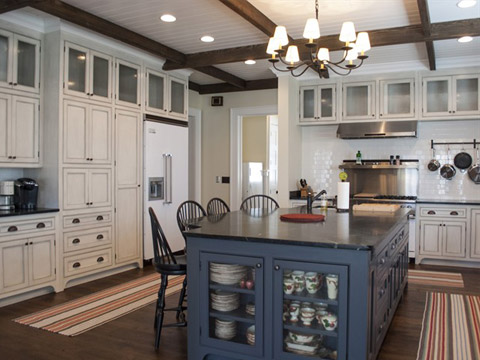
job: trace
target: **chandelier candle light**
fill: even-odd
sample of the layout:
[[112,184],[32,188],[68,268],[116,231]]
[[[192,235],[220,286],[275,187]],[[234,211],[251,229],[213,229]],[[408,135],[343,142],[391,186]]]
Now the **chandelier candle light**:
[[[353,22],[344,22],[341,29],[339,40],[346,44],[340,49],[344,50],[343,57],[340,61],[336,62],[331,61],[328,48],[322,47],[317,50],[317,43],[313,41],[320,38],[320,31],[318,19],[318,13],[319,9],[318,0],[315,0],[315,7],[316,17],[308,19],[305,26],[303,36],[308,42],[304,44],[310,51],[308,60],[300,61],[298,47],[295,45],[289,45],[284,59],[285,50],[281,47],[288,45],[289,42],[285,26],[277,26],[274,33],[274,36],[270,38],[266,52],[272,56],[269,60],[275,69],[282,72],[290,72],[292,76],[298,77],[304,74],[310,67],[319,73],[320,78],[328,78],[328,69],[339,75],[345,76],[351,73],[352,70],[357,69],[362,65],[364,60],[368,58],[364,53],[371,48],[368,33],[362,32],[356,34]],[[286,69],[276,67],[276,65],[279,61],[286,65]],[[360,64],[354,64],[353,61],[359,59]],[[299,73],[294,72],[299,69]]]

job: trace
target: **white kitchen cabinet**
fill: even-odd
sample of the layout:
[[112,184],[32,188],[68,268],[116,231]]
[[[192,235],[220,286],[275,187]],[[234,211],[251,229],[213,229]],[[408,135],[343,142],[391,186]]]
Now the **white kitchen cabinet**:
[[380,94],[379,98],[380,108],[379,118],[382,119],[397,119],[395,118],[409,119],[415,118],[415,81],[412,77],[407,79],[383,80],[379,81]]
[[420,254],[439,256],[443,255],[442,254],[442,241],[443,231],[442,222],[438,221],[420,221]]
[[370,82],[365,82],[343,83],[343,113],[342,120],[372,120],[376,119],[375,108],[376,104],[375,97],[376,99],[375,90],[375,81],[368,81]]
[[39,93],[40,87],[40,41],[35,39],[16,34],[6,31],[0,29],[0,86],[11,89],[37,93]]
[[471,236],[470,257],[473,258],[480,259],[480,209],[472,209],[471,216]]
[[175,117],[186,120],[188,120],[188,115],[187,111],[188,107],[188,101],[187,82],[184,80],[169,76],[168,78],[169,106],[169,115]]
[[141,94],[140,89],[140,66],[132,63],[117,59],[115,64],[116,66],[116,93],[115,97],[117,105],[121,105],[139,108],[141,107],[140,98]]
[[65,53],[64,68],[64,92],[67,94],[95,100],[111,102],[112,98],[112,57],[78,45],[66,42],[64,49]]
[[442,256],[446,258],[464,258],[466,255],[466,221],[426,221],[422,220],[420,224],[421,233],[420,231],[420,255],[427,255]]
[[140,259],[142,255],[141,251],[142,239],[142,190],[141,186],[142,172],[142,123],[140,114],[132,112],[117,110],[115,118],[115,159],[116,163],[115,184],[115,224],[116,228],[115,249],[116,256],[115,263],[118,264],[129,262],[136,259]]
[[49,236],[38,237],[29,239],[28,251],[29,263],[29,285],[36,285],[50,281],[55,278],[55,239],[54,235],[47,235]]
[[64,106],[64,128],[63,163],[70,163],[93,164],[112,164],[111,150],[112,146],[112,129],[111,108],[72,101],[65,101]]
[[145,103],[147,112],[154,113],[158,113],[162,115],[168,115],[168,88],[167,75],[161,73],[147,68],[146,75],[146,96]]
[[476,115],[480,115],[480,75],[476,74],[470,75],[460,75],[432,77],[424,77],[422,84],[423,85],[422,96],[423,101],[422,112],[423,117],[437,117],[441,116],[458,117]]
[[331,84],[329,85],[314,86],[302,87],[300,90],[300,123],[325,122],[336,122],[336,84]]
[[18,164],[21,166],[38,165],[39,161],[39,100],[37,99],[20,96],[16,96],[0,93],[0,166],[8,167]]
[[63,210],[68,210],[92,208],[106,207],[112,205],[111,185],[111,169],[92,169],[70,168],[64,168],[63,195]]

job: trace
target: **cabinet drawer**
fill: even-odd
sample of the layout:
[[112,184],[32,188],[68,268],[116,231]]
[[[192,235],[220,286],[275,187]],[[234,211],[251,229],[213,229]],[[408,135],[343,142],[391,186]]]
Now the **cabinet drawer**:
[[64,258],[64,276],[69,277],[78,274],[84,273],[111,266],[112,264],[112,248],[107,248],[83,254],[67,257]]
[[111,223],[112,219],[112,211],[105,211],[107,212],[102,212],[83,214],[64,216],[63,221],[63,228],[73,228],[82,226],[87,225],[107,225]]
[[389,273],[388,271],[378,275],[377,280],[375,288],[375,310],[376,314],[381,308],[385,307],[388,302],[389,296]]
[[112,231],[111,225],[110,227],[105,227],[73,232],[64,233],[64,252],[68,252],[101,246],[110,244],[112,239],[111,235]]
[[382,251],[381,250],[377,256],[375,261],[376,265],[377,276],[381,276],[385,271],[389,269],[390,265],[391,252],[390,247],[391,249],[391,245],[389,243]]
[[2,223],[0,226],[0,235],[14,235],[32,232],[47,231],[55,229],[55,217],[45,218],[31,220],[8,222]]
[[420,210],[420,215],[423,217],[432,217],[453,218],[466,218],[467,214],[467,209],[465,208],[448,208],[422,207]]

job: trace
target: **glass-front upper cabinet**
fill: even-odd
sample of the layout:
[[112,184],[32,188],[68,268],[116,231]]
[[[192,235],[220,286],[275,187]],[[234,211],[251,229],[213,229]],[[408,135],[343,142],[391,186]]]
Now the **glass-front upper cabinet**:
[[343,84],[343,120],[372,120],[376,118],[375,109],[375,83],[373,80],[372,82],[354,83]]
[[183,119],[187,119],[187,100],[188,102],[187,93],[187,81],[183,80],[177,78],[169,77],[169,114]]
[[18,90],[38,93],[40,86],[40,41],[20,35],[11,33],[6,31],[0,30],[0,86]]
[[302,87],[300,90],[300,123],[334,121],[336,120],[336,113],[335,104],[336,100],[335,91],[336,86],[333,84],[330,85]]
[[116,104],[122,105],[140,107],[140,66],[132,63],[116,59]]
[[425,117],[440,116],[457,116],[480,115],[480,75],[454,75],[456,76],[428,77],[423,78],[423,108],[422,115]]
[[112,95],[111,87],[112,71],[112,57],[71,43],[65,43],[65,73],[64,71],[65,80],[64,88],[66,94],[97,100],[110,102]]
[[380,110],[379,117],[382,119],[397,118],[415,118],[415,82],[413,78],[410,79],[386,80],[382,80],[379,82],[380,86]]
[[346,266],[317,264],[301,262],[274,260],[274,290],[273,294],[274,320],[274,359],[297,359],[301,358],[332,359],[346,359],[348,283]]
[[263,315],[263,258],[233,256],[221,254],[203,253],[200,260],[201,264],[200,274],[201,278],[201,284],[208,284],[208,288],[201,289],[200,310],[201,324],[208,324],[206,329],[201,329],[201,343],[237,353],[254,356],[262,355],[263,349]]
[[146,91],[146,110],[150,112],[155,112],[164,115],[168,114],[167,103],[167,76],[159,72],[149,69],[147,69],[146,74],[146,84],[147,82]]

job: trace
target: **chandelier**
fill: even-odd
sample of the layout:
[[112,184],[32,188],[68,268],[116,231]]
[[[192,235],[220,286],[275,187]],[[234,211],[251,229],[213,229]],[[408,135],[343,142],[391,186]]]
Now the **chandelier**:
[[[320,31],[318,19],[319,6],[318,5],[318,0],[315,0],[315,18],[308,18],[304,30],[303,37],[309,41],[303,45],[308,49],[309,57],[307,60],[300,61],[298,47],[295,45],[289,45],[284,58],[285,51],[282,47],[288,45],[289,41],[285,26],[277,26],[274,35],[269,40],[266,52],[272,56],[269,60],[275,69],[281,72],[290,72],[292,76],[297,77],[301,76],[310,68],[318,72],[320,78],[328,78],[328,69],[339,75],[344,76],[350,74],[352,70],[357,69],[362,65],[364,60],[368,58],[364,53],[371,48],[368,33],[366,32],[361,32],[356,35],[353,22],[344,22],[341,29],[339,40],[346,44],[340,49],[344,50],[342,59],[336,62],[330,60],[329,48],[320,47],[317,52],[317,44],[313,41],[320,38]],[[278,61],[286,65],[286,69],[276,67]],[[360,63],[354,65],[353,61],[359,59]]]

